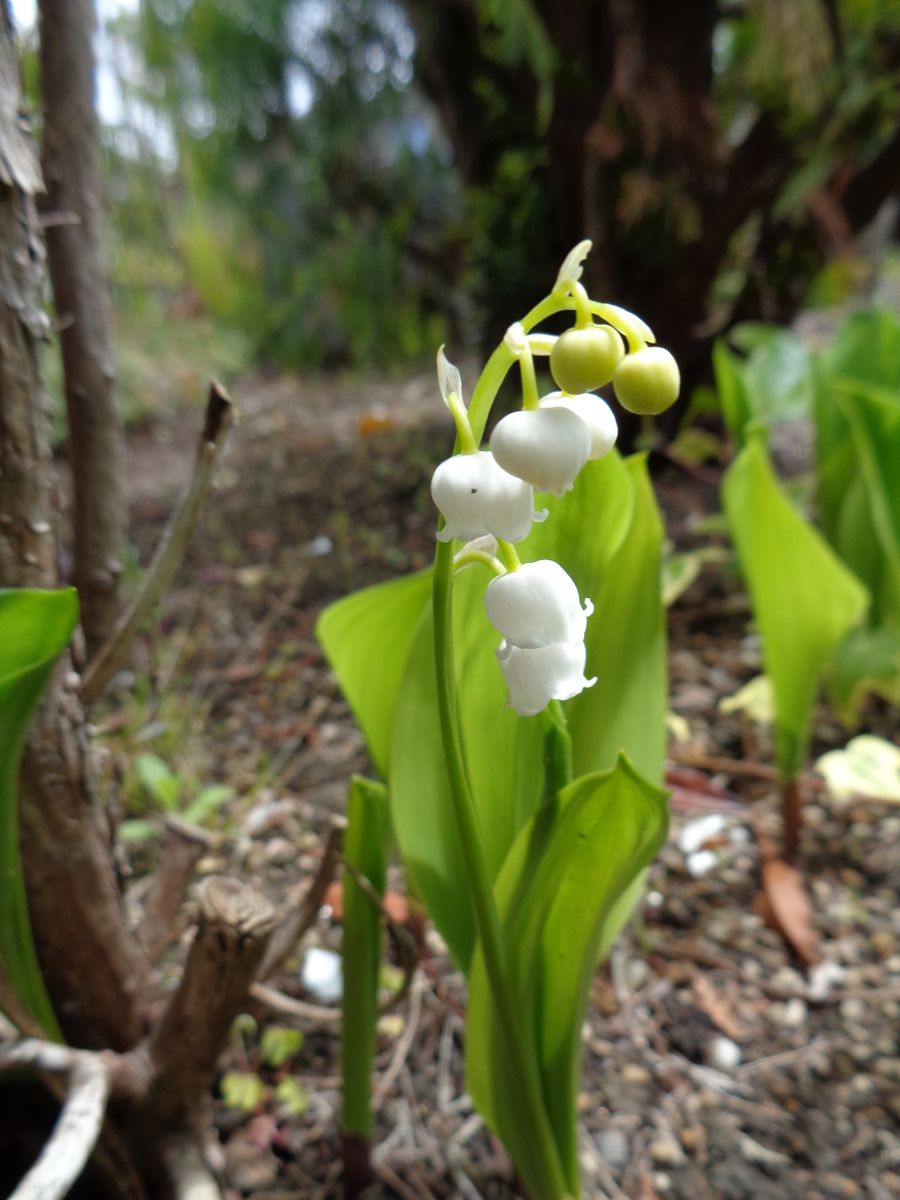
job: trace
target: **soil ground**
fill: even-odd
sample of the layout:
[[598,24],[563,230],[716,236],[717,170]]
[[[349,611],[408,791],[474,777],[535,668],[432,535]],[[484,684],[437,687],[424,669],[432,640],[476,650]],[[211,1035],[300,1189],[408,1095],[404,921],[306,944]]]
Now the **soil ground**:
[[[809,968],[759,913],[760,832],[777,842],[779,819],[768,734],[743,715],[720,713],[719,703],[760,671],[759,645],[732,565],[711,562],[670,610],[671,705],[682,741],[672,740],[673,827],[668,844],[650,875],[644,907],[596,977],[584,1036],[581,1145],[586,1197],[638,1200],[843,1200],[900,1198],[900,808],[861,799],[837,807],[809,775],[801,860],[811,901],[811,924],[829,969]],[[447,426],[429,375],[409,382],[252,380],[240,389],[242,420],[158,630],[137,649],[133,669],[120,675],[99,728],[110,777],[126,783],[134,752],[151,748],[190,778],[228,782],[237,793],[198,872],[234,871],[286,906],[316,869],[330,817],[342,808],[348,775],[367,766],[362,741],[315,642],[313,626],[321,606],[354,588],[425,565],[431,559],[434,523],[427,478],[449,445]],[[427,960],[400,1003],[382,1020],[377,1061],[374,1198],[512,1197],[517,1194],[503,1150],[485,1131],[465,1092],[462,1053],[464,987],[436,937],[429,935]],[[340,1195],[338,1026],[329,1012],[291,1018],[254,1003],[248,1009],[260,1023],[302,1027],[304,1043],[285,1067],[265,1067],[252,1028],[237,1037],[222,1072],[258,1073],[265,1090],[248,1111],[215,1099],[217,1141],[208,1150],[228,1197],[324,1199]],[[143,562],[188,475],[199,413],[179,413],[129,436],[133,536]],[[701,519],[717,511],[716,470],[683,471],[660,461],[655,482],[671,537],[680,550],[708,543]],[[306,945],[340,948],[340,928],[327,904],[276,987],[285,995],[310,1002],[299,982],[299,962]],[[135,907],[155,855],[151,844],[121,852]],[[703,816],[719,813],[719,826],[705,834],[706,860],[689,859],[679,840]],[[845,743],[849,735],[822,709],[815,724],[814,754]],[[292,1116],[274,1089],[290,1071],[306,1090],[306,1110]],[[898,715],[876,706],[865,715],[867,728],[896,737]],[[174,953],[162,983],[178,970]]]

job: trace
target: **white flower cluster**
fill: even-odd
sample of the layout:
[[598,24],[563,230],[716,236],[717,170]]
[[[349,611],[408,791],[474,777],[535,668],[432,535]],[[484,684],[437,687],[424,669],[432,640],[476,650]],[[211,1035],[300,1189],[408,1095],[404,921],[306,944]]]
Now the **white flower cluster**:
[[[487,451],[477,448],[469,430],[458,372],[440,353],[438,371],[442,394],[460,429],[463,451],[438,465],[432,480],[432,495],[446,522],[436,536],[443,542],[455,538],[467,543],[488,535],[512,545],[525,539],[533,522],[544,521],[548,512],[534,510],[534,489],[560,494],[572,488],[576,476],[588,460],[600,458],[611,451],[617,436],[616,420],[606,402],[596,395],[550,392],[533,407],[511,414],[498,423]],[[486,591],[487,616],[504,637],[496,654],[508,689],[510,705],[524,717],[540,713],[552,699],[568,700],[596,681],[585,677],[585,630],[592,606],[588,599],[583,607],[575,583],[558,563],[545,560],[523,564],[492,580]],[[513,326],[507,342],[514,347],[525,342],[521,326]]]
[[[487,617],[503,636],[497,655],[508,689],[510,705],[525,717],[542,711],[550,701],[571,698],[596,681],[585,677],[585,629],[592,607],[589,599],[582,605],[576,585],[559,564],[548,560],[521,564],[512,546],[526,538],[534,522],[545,520],[547,511],[534,509],[534,490],[563,496],[587,462],[605,457],[614,447],[619,429],[611,408],[594,390],[610,382],[623,406],[635,413],[656,414],[673,404],[679,389],[678,366],[668,351],[648,345],[654,334],[638,317],[614,305],[593,303],[579,281],[590,242],[578,244],[563,263],[553,294],[567,297],[576,314],[575,325],[556,338],[546,334],[527,335],[521,323],[512,324],[503,340],[518,361],[522,379],[522,408],[498,421],[487,450],[478,447],[464,402],[459,372],[439,351],[438,374],[441,393],[457,424],[461,452],[439,465],[432,479],[432,495],[445,520],[437,539],[471,542],[489,535],[505,544],[498,560],[469,546],[468,560],[484,558],[500,573],[486,588]],[[550,354],[550,372],[559,389],[539,397],[532,354]],[[596,324],[596,314],[608,324]]]

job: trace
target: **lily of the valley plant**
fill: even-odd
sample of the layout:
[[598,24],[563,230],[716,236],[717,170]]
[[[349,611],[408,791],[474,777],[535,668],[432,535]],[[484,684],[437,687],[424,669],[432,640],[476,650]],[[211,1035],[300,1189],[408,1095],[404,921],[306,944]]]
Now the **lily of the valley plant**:
[[[665,710],[664,630],[660,583],[661,526],[642,456],[622,459],[615,449],[617,426],[612,407],[596,391],[609,383],[621,406],[647,416],[672,405],[680,388],[676,362],[635,314],[591,299],[580,282],[587,241],[567,256],[551,294],[509,329],[475,385],[468,406],[458,370],[438,352],[438,387],[456,425],[456,450],[434,473],[431,493],[440,513],[434,568],[351,596],[323,613],[319,635],[366,736],[371,757],[385,787],[367,791],[370,812],[385,804],[409,877],[468,982],[467,1083],[486,1124],[503,1139],[532,1200],[580,1197],[576,1117],[581,1035],[592,972],[641,893],[642,874],[665,835],[667,812],[661,781]],[[366,1138],[371,1126],[359,1102],[359,1064],[347,1075],[348,1047],[370,1049],[353,1004],[345,1013],[345,1078],[353,1078],[354,1098],[345,1105],[345,1133]],[[493,401],[511,369],[520,378],[522,407],[498,421],[486,448],[481,443]],[[573,314],[573,326],[558,337],[537,330],[542,321],[560,312]],[[541,395],[537,366],[548,361],[554,386]],[[353,822],[367,819],[356,785]],[[364,986],[375,988],[374,973],[366,966]]]

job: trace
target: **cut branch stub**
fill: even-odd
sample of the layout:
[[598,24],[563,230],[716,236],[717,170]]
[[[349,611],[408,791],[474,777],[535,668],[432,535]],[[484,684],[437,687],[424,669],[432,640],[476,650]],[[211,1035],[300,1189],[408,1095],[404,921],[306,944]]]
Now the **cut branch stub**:
[[204,1104],[220,1053],[225,1047],[232,1022],[246,1004],[248,992],[275,926],[276,917],[273,907],[262,895],[236,880],[213,876],[202,883],[198,893],[200,916],[197,932],[190,949],[181,981],[150,1040],[148,1049],[154,1080],[145,1107],[164,1128],[193,1127],[205,1114]]

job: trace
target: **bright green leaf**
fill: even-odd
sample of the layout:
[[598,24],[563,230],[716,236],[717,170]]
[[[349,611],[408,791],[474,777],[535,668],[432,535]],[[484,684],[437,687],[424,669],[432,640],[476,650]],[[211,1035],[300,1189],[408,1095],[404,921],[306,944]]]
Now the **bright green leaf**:
[[876,629],[854,629],[840,644],[834,654],[828,681],[829,698],[842,721],[850,726],[857,720],[860,708],[867,694],[874,693],[892,704],[900,706],[900,628],[886,625]]
[[277,1069],[298,1053],[302,1046],[304,1038],[301,1031],[293,1028],[271,1025],[264,1028],[260,1043],[260,1052],[263,1062],[272,1067]]
[[261,1104],[264,1095],[265,1089],[260,1077],[255,1074],[239,1072],[227,1072],[222,1077],[220,1084],[220,1089],[223,1101],[227,1108],[236,1109],[245,1112],[252,1112]]
[[811,712],[828,659],[849,630],[861,620],[868,602],[867,591],[841,563],[815,529],[804,520],[786,498],[771,468],[762,433],[756,429],[727,473],[723,485],[724,506],[743,571],[752,596],[754,616],[761,635],[765,673],[771,678],[775,701],[777,762],[782,776],[788,779],[799,770],[805,757]]
[[591,565],[588,550],[577,542],[559,544],[560,559],[577,581],[582,574],[599,578],[599,586],[585,588],[595,603],[595,615],[587,622],[587,670],[599,682],[566,705],[576,776],[612,768],[623,750],[647,780],[660,781],[665,749],[665,722],[667,687],[665,619],[661,594],[661,570],[662,524],[648,475],[645,455],[635,455],[624,461],[633,496],[630,522],[615,554],[604,564],[597,553]]
[[140,782],[163,812],[172,812],[176,807],[182,790],[182,781],[161,758],[152,754],[142,754],[137,756],[134,767]]
[[182,816],[189,823],[202,826],[214,816],[221,808],[237,794],[231,786],[216,784],[204,788],[199,794],[183,811]]
[[[535,1038],[532,1050],[538,1064],[546,1107],[572,1192],[577,1193],[576,1101],[578,1086],[582,1028],[590,985],[599,956],[621,924],[623,905],[630,911],[636,883],[664,840],[668,818],[666,793],[643,780],[623,755],[612,770],[579,778],[545,806],[521,832],[509,854],[495,886],[503,937],[521,1015],[520,1030]],[[529,1132],[518,1121],[518,1098],[510,1088],[502,1031],[498,1027],[481,955],[477,952],[470,977],[467,1035],[467,1081],[471,1094],[488,1125],[505,1141],[521,1171],[528,1160]]]
[[279,1081],[276,1090],[275,1095],[278,1102],[289,1116],[296,1117],[301,1115],[309,1108],[309,1097],[308,1093],[298,1080],[289,1075]]
[[18,772],[28,724],[58,657],[68,643],[79,616],[75,590],[42,591],[24,590],[0,590],[0,897],[0,964],[21,1001],[28,1007],[50,1036],[59,1037],[58,1027],[40,975],[31,936],[19,850]]
[[395,705],[410,645],[430,595],[431,572],[420,572],[362,590],[334,603],[324,610],[317,623],[316,634],[364,735],[372,761],[380,774],[386,778]]
[[137,818],[123,821],[118,825],[117,836],[121,842],[131,844],[138,844],[160,838],[164,832],[163,825],[147,819]]
[[834,383],[835,398],[849,425],[855,450],[857,469],[865,487],[869,514],[879,552],[871,574],[864,579],[873,594],[873,616],[876,621],[887,621],[900,626],[900,481],[900,392],[839,379]]

